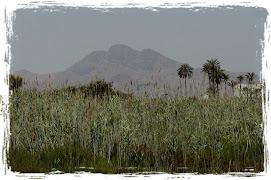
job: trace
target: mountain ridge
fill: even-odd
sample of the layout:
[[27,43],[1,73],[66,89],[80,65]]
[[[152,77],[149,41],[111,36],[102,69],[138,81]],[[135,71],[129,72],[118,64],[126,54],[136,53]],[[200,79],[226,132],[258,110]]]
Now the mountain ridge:
[[[91,81],[102,79],[112,82],[115,88],[126,92],[130,90],[140,94],[144,92],[144,90],[153,93],[160,93],[167,90],[171,92],[176,91],[180,85],[180,80],[177,74],[177,70],[183,63],[175,61],[149,48],[141,50],[142,51],[135,50],[128,46],[120,44],[112,45],[107,51],[93,51],[80,60],[61,72],[59,72],[44,74],[33,73],[27,70],[23,70],[15,71],[14,74],[22,76],[26,80],[28,81],[30,86],[43,88],[44,84],[49,83],[53,84],[52,86],[57,88],[63,86],[74,86],[80,84],[85,84]],[[205,90],[208,85],[208,80],[204,74],[202,73],[200,68],[194,68],[193,78],[188,80],[188,87],[190,87],[191,91],[190,95],[201,95],[205,93]],[[237,76],[247,74],[242,72],[234,72],[226,71],[230,76],[231,79],[236,79]],[[34,81],[38,81],[39,86],[35,85]],[[182,86],[182,91],[184,91]],[[135,85],[136,82],[137,88]]]

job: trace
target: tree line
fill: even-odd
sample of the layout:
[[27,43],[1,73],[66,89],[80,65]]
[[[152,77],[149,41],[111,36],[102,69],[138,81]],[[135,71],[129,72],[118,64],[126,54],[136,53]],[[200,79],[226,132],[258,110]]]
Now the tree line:
[[[251,93],[252,85],[257,75],[253,72],[249,72],[244,76],[240,75],[234,80],[229,80],[229,74],[224,73],[226,72],[221,67],[221,63],[216,59],[206,60],[201,69],[201,71],[207,75],[209,83],[209,87],[206,89],[206,93],[210,96],[219,96],[219,92],[220,90],[219,85],[224,82],[225,88],[225,94],[227,91],[227,85],[231,87],[234,96],[234,89],[239,83],[240,89],[240,94],[242,93],[242,89],[241,85],[246,78],[248,85],[247,87],[243,88],[243,90],[247,92],[247,97],[249,90]],[[113,91],[112,87],[112,83],[108,83],[103,81],[98,81],[88,85],[82,86],[78,88],[74,87],[67,87],[66,91],[67,90],[73,92],[80,91],[86,94],[98,94],[102,96],[105,94],[111,94]],[[185,96],[187,96],[187,80],[193,76],[193,68],[189,64],[185,63],[180,66],[178,70],[178,75],[180,79],[184,79],[185,92]],[[18,89],[22,86],[23,80],[19,75],[15,77],[14,75],[10,74],[9,79],[9,89],[12,90]]]
[[[244,79],[246,78],[248,85],[248,86],[243,89],[244,90],[248,91],[253,88],[252,87],[254,81],[257,75],[253,72],[248,72],[245,76],[241,75],[240,75],[235,79],[237,80],[230,80],[229,82],[229,74],[226,74],[224,70],[221,67],[221,63],[216,59],[209,59],[211,60],[206,60],[206,63],[204,63],[200,71],[208,75],[209,86],[206,90],[206,94],[214,96],[219,96],[219,90],[220,92],[219,85],[222,83],[226,84],[225,85],[225,94],[227,91],[227,85],[231,87],[234,95],[234,89],[239,83],[240,87],[240,95],[242,92],[242,88],[241,85]],[[192,77],[193,75],[193,71],[194,69],[188,64],[186,63],[181,65],[177,71],[178,71],[178,75],[180,79],[184,79],[185,90],[185,94],[187,97],[187,79]]]
[[[91,82],[85,85],[80,85],[79,87],[71,86],[64,87],[60,89],[55,89],[51,91],[55,94],[61,94],[62,91],[73,94],[80,93],[84,94],[85,98],[89,97],[89,96],[102,98],[104,97],[108,97],[111,95],[116,95],[124,98],[129,97],[131,97],[131,94],[122,92],[113,88],[113,83],[111,82],[107,82],[103,80],[99,80],[95,82]],[[9,90],[15,91],[21,87],[23,83],[23,79],[19,75],[15,77],[14,75],[10,74],[9,79]]]

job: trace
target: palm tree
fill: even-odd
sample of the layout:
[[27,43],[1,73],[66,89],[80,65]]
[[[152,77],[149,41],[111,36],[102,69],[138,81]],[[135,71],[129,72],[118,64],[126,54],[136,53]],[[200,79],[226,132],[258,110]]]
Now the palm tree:
[[237,84],[237,82],[233,80],[232,79],[229,83],[228,81],[228,84],[231,88],[232,86],[233,97],[234,95],[234,88]]
[[227,90],[227,82],[229,79],[229,75],[224,73],[222,75],[222,79],[225,85],[225,97],[227,94],[226,95]]
[[216,86],[217,94],[219,97],[219,84],[221,84],[224,72],[225,71],[219,68],[221,67],[216,67],[215,70],[214,74],[215,72],[215,80]]
[[191,78],[193,74],[193,68],[188,64],[182,64],[177,71],[178,71],[178,75],[181,79],[185,79],[185,85],[186,97],[187,95],[187,91],[186,80],[187,78]]
[[209,87],[211,87],[211,81],[209,75],[210,64],[208,63],[208,59],[207,62],[203,64],[202,68],[202,72],[207,74],[208,76],[209,83]]
[[[253,82],[256,77],[256,74],[253,72],[249,73],[249,72],[245,75],[248,83],[248,90],[251,89],[250,91],[250,95],[253,90],[253,85],[252,87]],[[247,94],[248,96],[248,91]]]
[[240,94],[241,96],[242,87],[241,89],[241,84],[244,78],[244,76],[243,75],[239,75],[237,78],[237,82],[239,83],[240,87]]
[[256,74],[253,72],[249,73],[249,72],[244,76],[246,76],[248,83],[248,85],[252,85],[253,82],[256,77]]
[[202,72],[208,74],[209,84],[209,91],[213,91],[213,95],[216,95],[216,89],[219,95],[219,86],[217,86],[221,83],[223,71],[220,67],[220,62],[216,59],[210,59],[212,60],[207,60],[207,61],[202,67]]
[[207,60],[207,62],[209,65],[209,70],[208,74],[213,85],[214,86],[215,84],[216,70],[217,72],[219,68],[220,70],[220,62],[216,59],[210,59],[212,60]]

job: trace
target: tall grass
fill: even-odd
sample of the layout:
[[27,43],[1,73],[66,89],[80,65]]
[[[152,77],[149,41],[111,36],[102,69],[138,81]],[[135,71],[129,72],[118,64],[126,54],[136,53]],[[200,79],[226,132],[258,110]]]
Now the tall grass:
[[73,172],[83,167],[93,167],[90,172],[116,173],[127,172],[127,167],[136,167],[136,171],[146,170],[170,172],[178,172],[186,166],[189,172],[210,173],[221,173],[231,171],[240,171],[247,167],[253,167],[256,172],[263,171],[263,163],[264,155],[263,150],[262,103],[261,98],[254,97],[250,98],[237,97],[204,99],[180,97],[168,98],[110,95],[105,95],[106,99],[93,96],[87,96],[82,92],[73,93],[62,90],[58,91],[46,90],[41,91],[31,90],[18,90],[10,97],[10,127],[11,134],[10,138],[9,161],[12,170],[23,172],[49,172],[56,169],[66,172]]

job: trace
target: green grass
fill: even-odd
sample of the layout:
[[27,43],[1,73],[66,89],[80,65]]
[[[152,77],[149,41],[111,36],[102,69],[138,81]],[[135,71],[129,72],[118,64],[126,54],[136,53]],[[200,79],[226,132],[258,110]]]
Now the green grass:
[[[140,171],[148,170],[153,171],[178,172],[180,167],[189,167],[189,172],[210,173],[222,173],[230,171],[240,171],[247,167],[254,167],[256,172],[263,171],[264,150],[263,141],[262,99],[257,97],[247,98],[220,98],[204,99],[180,97],[176,98],[155,98],[113,95],[106,98],[87,96],[81,92],[71,93],[67,91],[52,91],[18,90],[10,97],[10,145],[8,159],[12,171],[27,172],[49,172],[55,169],[65,172],[73,172],[79,170],[84,170],[92,172],[113,173]],[[125,170],[126,167],[138,167],[134,170]],[[93,169],[85,169],[79,167],[93,167]]]

